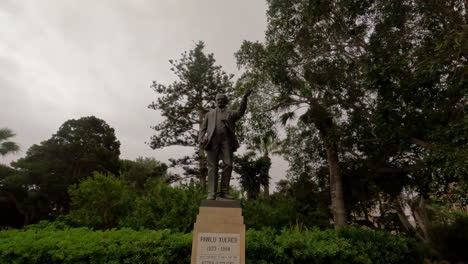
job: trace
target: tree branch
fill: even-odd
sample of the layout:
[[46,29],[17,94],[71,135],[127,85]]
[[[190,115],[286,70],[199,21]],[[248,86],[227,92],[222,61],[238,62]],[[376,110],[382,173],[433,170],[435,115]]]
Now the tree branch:
[[419,146],[427,149],[434,150],[436,149],[436,147],[435,145],[422,140],[417,138],[411,138],[410,141],[412,143]]

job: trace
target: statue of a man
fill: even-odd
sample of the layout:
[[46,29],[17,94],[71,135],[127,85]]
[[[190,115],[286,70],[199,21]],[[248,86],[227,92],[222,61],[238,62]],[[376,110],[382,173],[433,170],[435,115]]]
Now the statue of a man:
[[[246,110],[248,97],[252,91],[248,90],[243,97],[238,111],[227,110],[228,99],[225,94],[217,94],[216,99],[217,107],[211,110],[206,114],[199,132],[199,138],[200,147],[205,149],[207,155],[208,169],[208,200],[232,200],[233,198],[229,193],[229,184],[232,172],[233,164],[233,153],[240,147],[235,132],[235,122],[243,116]],[[217,192],[218,182],[218,166],[219,160],[223,160],[220,192]]]

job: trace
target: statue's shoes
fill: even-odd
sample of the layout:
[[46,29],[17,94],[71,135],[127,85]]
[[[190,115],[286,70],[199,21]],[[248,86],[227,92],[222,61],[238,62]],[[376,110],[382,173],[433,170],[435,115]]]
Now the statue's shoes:
[[228,194],[224,193],[220,194],[216,199],[217,200],[234,200],[234,197]]
[[232,201],[235,199],[231,198],[217,197],[216,200],[219,201]]

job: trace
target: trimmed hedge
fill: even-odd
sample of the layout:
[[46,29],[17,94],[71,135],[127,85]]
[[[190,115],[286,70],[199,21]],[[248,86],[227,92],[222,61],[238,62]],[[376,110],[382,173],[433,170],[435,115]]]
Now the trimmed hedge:
[[303,232],[289,231],[284,230],[278,234],[272,230],[265,229],[261,232],[249,230],[247,233],[247,257],[248,263],[257,263],[261,264],[272,263],[279,264],[308,263],[312,264],[331,263],[335,264],[342,263],[381,264],[399,263],[403,264],[418,263],[423,263],[423,256],[421,251],[416,242],[401,236],[392,235],[383,231],[375,231],[366,229],[350,228],[345,228],[338,231],[331,229],[323,231],[316,230]]
[[86,264],[90,263],[103,264],[109,264],[168,263],[189,263],[191,251],[191,234],[172,233],[168,230],[158,231],[135,231],[131,229],[100,231],[93,231],[87,228],[72,228],[63,230],[57,230],[45,229],[41,230],[30,229],[25,231],[13,230],[0,232],[0,264],[7,264],[52,264],[56,263],[73,264]]
[[[192,234],[175,233],[168,230],[156,231],[144,230],[136,231],[128,229],[101,231],[94,231],[87,228],[74,228],[59,230],[52,228],[38,229],[32,228],[25,230],[9,230],[0,232],[0,264],[12,263],[19,264],[52,264],[56,263],[73,264],[95,263],[100,264],[145,263],[190,263],[191,245]],[[299,232],[292,230],[285,230],[278,232],[271,229],[265,229],[261,231],[249,230],[246,235],[247,243],[247,263],[257,263],[261,264],[272,263],[284,264],[301,263],[360,263],[364,264],[377,263],[422,263],[422,258],[420,252],[413,242],[406,238],[389,234],[385,232],[353,228],[347,228],[337,231],[331,229],[323,231],[318,230]]]

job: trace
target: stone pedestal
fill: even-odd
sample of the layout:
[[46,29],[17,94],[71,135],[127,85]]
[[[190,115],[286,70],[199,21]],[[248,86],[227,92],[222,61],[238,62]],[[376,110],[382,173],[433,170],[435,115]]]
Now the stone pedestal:
[[242,210],[239,201],[227,201],[203,200],[201,204],[197,218],[194,226],[192,247],[191,264],[245,264],[245,226],[243,222]]

